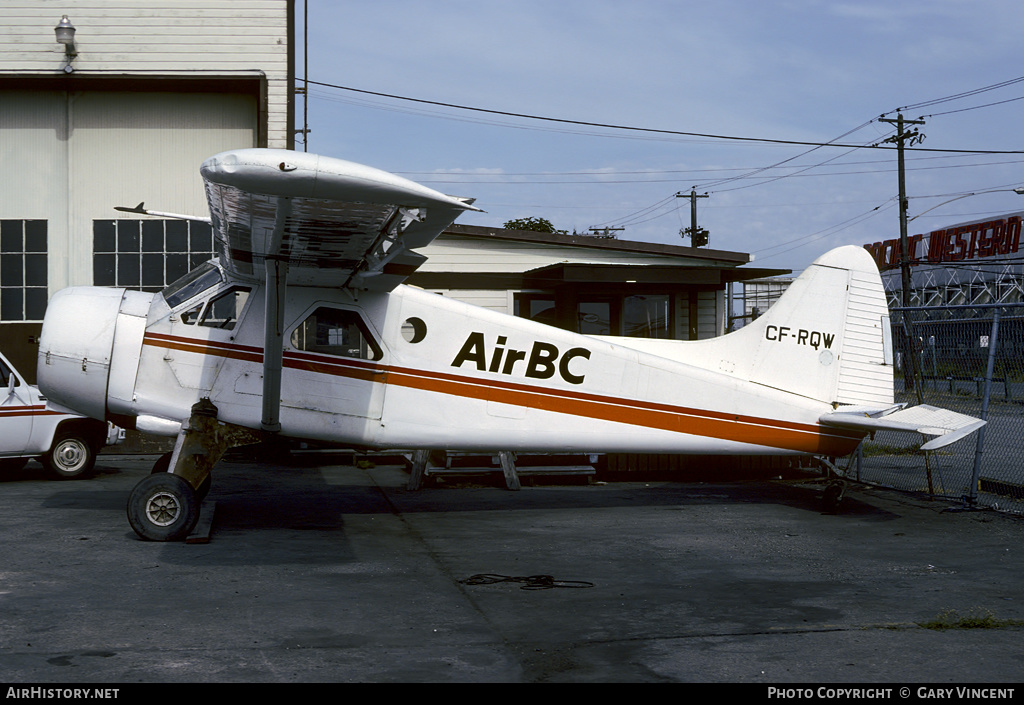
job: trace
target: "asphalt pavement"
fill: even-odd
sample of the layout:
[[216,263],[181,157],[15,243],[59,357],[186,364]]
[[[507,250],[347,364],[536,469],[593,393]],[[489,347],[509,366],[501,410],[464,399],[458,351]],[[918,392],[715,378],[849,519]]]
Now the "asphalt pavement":
[[800,684],[887,684],[917,688],[922,684],[1014,684],[1024,676],[1024,519],[988,511],[956,511],[957,505],[890,491],[853,487],[838,512],[826,511],[820,500],[823,486],[810,477],[699,482],[647,481],[540,484],[508,492],[498,476],[409,491],[404,466],[358,463],[345,454],[310,454],[281,465],[225,461],[218,466],[207,502],[215,505],[208,543],[152,543],[139,540],[127,525],[125,505],[132,486],[148,473],[154,457],[102,455],[93,478],[51,482],[34,463],[0,480],[0,683],[10,686],[46,684],[234,683],[697,682],[761,684],[766,688]]

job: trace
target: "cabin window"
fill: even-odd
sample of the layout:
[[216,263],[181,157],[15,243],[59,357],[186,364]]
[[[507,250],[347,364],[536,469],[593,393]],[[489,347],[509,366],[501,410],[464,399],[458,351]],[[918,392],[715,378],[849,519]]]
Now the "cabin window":
[[47,220],[1,220],[0,225],[0,321],[37,321],[43,319],[48,301]]
[[297,350],[314,353],[366,360],[378,360],[382,358],[382,351],[370,334],[359,314],[355,311],[325,307],[321,307],[303,321],[293,332],[290,339],[291,346]]
[[235,286],[220,294],[208,303],[199,322],[201,326],[217,328],[223,330],[233,330],[241,314],[248,299],[251,289],[247,287]]
[[410,317],[404,321],[401,330],[401,335],[406,342],[414,344],[421,342],[425,339],[427,332],[426,323],[421,319],[417,317]]
[[195,324],[199,317],[202,311],[203,303],[201,302],[182,312],[179,315],[181,322],[188,324]]
[[234,286],[219,294],[208,302],[200,302],[179,314],[181,322],[187,324],[197,324],[201,326],[225,330],[233,330],[242,313],[251,291],[250,287]]

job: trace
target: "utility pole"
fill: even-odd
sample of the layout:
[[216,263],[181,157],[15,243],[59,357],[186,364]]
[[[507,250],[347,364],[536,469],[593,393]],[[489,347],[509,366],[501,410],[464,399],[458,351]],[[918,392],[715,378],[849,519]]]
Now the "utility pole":
[[624,231],[625,227],[606,227],[602,228],[592,227],[588,230],[593,233],[592,237],[600,237],[612,239],[616,238],[615,232]]
[[[905,125],[924,125],[924,120],[906,120],[900,111],[895,119],[879,118],[880,122],[886,122],[897,125],[897,134],[883,141],[896,144],[898,151],[898,170],[901,254],[900,258],[901,274],[901,301],[904,308],[911,306],[911,264],[909,252],[907,227],[908,223],[907,216],[908,203],[906,197],[904,145],[909,141],[912,146],[923,141],[924,137],[916,127],[910,131],[905,131]],[[905,335],[903,368],[904,382],[904,389],[915,388],[921,403],[922,392],[917,383],[916,359],[913,344],[907,324],[908,313],[904,310],[903,317]]]
[[901,271],[902,307],[909,307],[911,303],[911,276],[910,269],[911,265],[908,242],[908,223],[907,216],[908,202],[906,197],[904,143],[909,141],[911,145],[919,144],[924,140],[924,136],[916,128],[908,132],[904,130],[905,125],[924,125],[924,120],[906,120],[901,112],[896,119],[879,118],[879,121],[897,125],[897,134],[883,141],[896,144],[898,152],[898,172],[901,256],[900,257]]
[[294,86],[294,95],[303,95],[303,128],[294,130],[294,134],[301,134],[303,137],[303,151],[308,153],[308,138],[311,131],[308,125],[308,99],[309,101],[308,85],[308,0],[305,0],[303,11],[304,36],[303,41],[304,63],[303,74],[303,86]]
[[697,227],[697,198],[708,198],[708,194],[698,195],[692,189],[690,194],[677,193],[675,197],[686,198],[690,198],[691,202],[691,228],[679,231],[682,237],[689,236],[693,247],[707,246],[709,242],[709,231]]

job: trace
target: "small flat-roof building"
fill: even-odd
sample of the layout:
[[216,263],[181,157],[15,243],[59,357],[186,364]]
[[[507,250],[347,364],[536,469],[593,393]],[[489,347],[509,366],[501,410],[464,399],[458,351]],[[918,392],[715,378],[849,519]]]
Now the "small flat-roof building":
[[579,333],[691,340],[710,338],[724,333],[728,324],[726,293],[729,284],[789,272],[742,267],[753,259],[744,253],[622,240],[612,238],[517,231],[455,224],[421,252],[429,259],[410,279],[409,284],[491,309],[537,320]]

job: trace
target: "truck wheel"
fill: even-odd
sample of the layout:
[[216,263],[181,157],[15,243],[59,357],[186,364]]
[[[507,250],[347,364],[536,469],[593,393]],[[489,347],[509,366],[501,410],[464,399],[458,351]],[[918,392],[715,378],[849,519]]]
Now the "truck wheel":
[[49,451],[41,459],[44,466],[55,476],[60,479],[69,479],[79,477],[91,471],[95,463],[95,451],[87,439],[72,432],[58,435]]
[[127,509],[128,520],[134,531],[143,539],[153,541],[173,541],[185,538],[195,526],[199,518],[200,504],[195,491],[184,478],[164,472],[148,475],[135,486],[128,500]]

